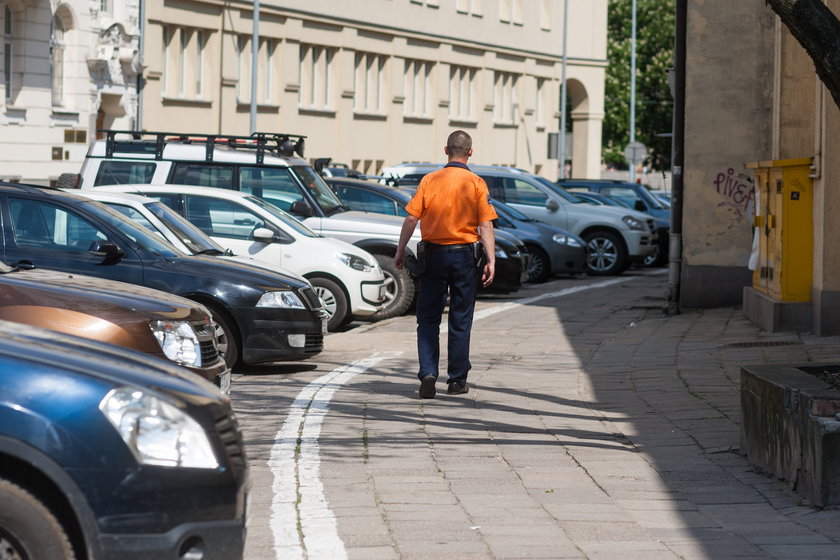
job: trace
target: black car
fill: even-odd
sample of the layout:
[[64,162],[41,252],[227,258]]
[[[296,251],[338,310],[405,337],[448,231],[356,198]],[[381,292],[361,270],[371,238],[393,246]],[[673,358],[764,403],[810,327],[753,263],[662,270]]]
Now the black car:
[[155,558],[241,559],[244,546],[248,471],[241,434],[227,398],[212,384],[166,361],[124,348],[0,320],[0,547],[0,558],[42,560],[81,558],[104,560],[135,560]]
[[[349,178],[324,177],[326,182],[344,204],[348,206],[351,210],[384,214],[403,217],[407,215],[405,207],[417,186],[404,190],[380,184]],[[496,248],[496,266],[494,283],[486,288],[480,288],[481,292],[500,293],[511,293],[517,291],[528,278],[529,253],[524,243],[511,233],[495,228]]]
[[182,296],[201,303],[210,311],[219,332],[219,348],[230,368],[239,361],[250,364],[307,358],[322,352],[325,317],[320,300],[305,280],[255,266],[223,261],[218,258],[186,255],[153,233],[104,205],[73,193],[30,185],[0,183],[0,216],[3,226],[3,246],[1,260],[12,266],[27,268],[44,268],[105,278],[141,285]]

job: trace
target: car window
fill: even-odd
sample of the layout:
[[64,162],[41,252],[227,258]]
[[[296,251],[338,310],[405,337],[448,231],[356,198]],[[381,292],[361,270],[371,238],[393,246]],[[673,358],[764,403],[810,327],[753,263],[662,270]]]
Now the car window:
[[482,176],[482,177],[487,185],[491,199],[501,201],[506,201],[505,195],[504,182],[502,178],[493,176]]
[[326,183],[322,177],[311,167],[306,166],[295,166],[290,169],[303,187],[307,189],[308,193],[315,201],[324,213],[328,216],[344,209],[344,206],[335,194]]
[[[297,219],[290,214],[279,208],[266,200],[255,197],[248,197],[246,200],[273,216],[287,228],[292,230],[305,237],[323,237],[316,233],[302,222]],[[284,233],[288,233],[287,229]]]
[[47,248],[86,253],[94,240],[107,240],[107,235],[86,219],[47,202],[12,198],[9,205],[11,213],[15,242],[18,247],[39,248]]
[[535,186],[526,181],[516,178],[504,178],[503,180],[505,199],[504,201],[509,204],[513,203],[534,206],[545,206],[548,196]]
[[236,202],[202,196],[188,195],[185,198],[187,219],[209,235],[228,238],[248,240],[253,239],[253,231],[257,228],[266,226],[262,218]]
[[244,166],[239,169],[239,181],[240,191],[265,199],[282,209],[288,211],[293,203],[302,199],[303,195],[298,184],[291,175],[289,168],[279,167]]
[[635,190],[625,187],[611,187],[602,187],[599,191],[603,194],[619,201],[629,208],[634,208],[639,209],[641,204],[641,208],[646,209],[646,206],[644,202],[636,192]]
[[161,202],[156,201],[154,202],[149,202],[144,205],[151,213],[159,219],[187,246],[189,250],[196,254],[205,253],[224,253],[225,249],[214,241],[204,233],[170,207]]
[[342,185],[338,185],[334,188],[341,200],[345,203],[353,210],[391,215],[397,215],[397,204],[392,200],[382,195],[360,188],[350,187]]
[[152,162],[120,161],[101,161],[93,186],[104,185],[141,183],[150,183],[156,167],[156,163]]
[[175,163],[172,175],[168,182],[175,184],[202,186],[230,189],[234,188],[233,182],[234,172],[233,166],[226,165],[187,163]]

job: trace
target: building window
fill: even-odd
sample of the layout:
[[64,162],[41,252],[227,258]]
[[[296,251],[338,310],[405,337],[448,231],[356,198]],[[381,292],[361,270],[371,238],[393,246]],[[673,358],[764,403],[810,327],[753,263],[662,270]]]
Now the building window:
[[178,83],[178,97],[182,98],[186,97],[187,67],[187,55],[190,33],[184,28],[178,29],[180,37],[178,56],[178,66],[180,71],[178,73],[179,78]]
[[535,122],[538,127],[544,127],[546,124],[546,111],[547,101],[546,97],[547,93],[547,85],[548,80],[543,78],[537,78],[536,81],[535,117]]
[[513,124],[515,121],[515,113],[517,102],[517,87],[518,77],[514,74],[503,72],[496,72],[494,82],[494,122],[501,124]]
[[334,70],[333,65],[336,50],[320,46],[301,44],[300,49],[300,89],[299,106],[304,109],[323,110],[332,110],[333,104],[333,81],[332,74]]
[[405,81],[404,90],[404,115],[411,117],[430,117],[431,77],[432,67],[432,63],[426,61],[406,60],[404,76]]
[[237,38],[237,82],[236,91],[237,101],[241,103],[250,99],[250,40],[248,36],[240,35]]
[[205,57],[206,37],[204,32],[199,30],[195,32],[196,44],[196,53],[195,84],[195,89],[196,97],[200,98],[204,98],[204,84],[205,78],[204,73]]
[[541,8],[540,21],[540,26],[542,30],[551,30],[551,14],[549,6],[549,0],[542,0]]
[[382,105],[385,56],[366,53],[355,53],[355,111],[365,113],[379,113],[383,111]]
[[163,26],[163,62],[162,93],[164,97],[176,97],[184,99],[203,99],[205,93],[206,77],[205,71],[206,59],[206,46],[209,38],[207,31],[173,26]]
[[66,30],[65,25],[60,16],[57,13],[53,18],[52,23],[50,47],[51,61],[51,68],[52,106],[62,106],[64,102],[65,49],[65,34]]
[[521,0],[499,0],[499,15],[500,21],[517,25],[523,25],[522,14]]
[[100,0],[99,3],[100,13],[108,14],[110,13],[111,5],[111,0]]
[[274,89],[273,85],[275,73],[273,68],[274,62],[274,55],[276,48],[276,42],[270,39],[266,39],[261,42],[261,71],[259,76],[262,80],[260,91],[262,92],[262,101],[266,104],[272,104],[274,96]]
[[474,16],[481,17],[482,11],[481,0],[456,0],[456,11],[460,13],[469,14]]
[[450,72],[450,103],[449,112],[451,120],[465,120],[474,121],[476,113],[475,107],[476,99],[476,77],[477,73],[476,69],[466,67],[452,66]]
[[11,9],[7,6],[3,6],[3,11],[3,72],[3,81],[5,92],[5,99],[10,100],[12,96],[13,54],[13,22]]

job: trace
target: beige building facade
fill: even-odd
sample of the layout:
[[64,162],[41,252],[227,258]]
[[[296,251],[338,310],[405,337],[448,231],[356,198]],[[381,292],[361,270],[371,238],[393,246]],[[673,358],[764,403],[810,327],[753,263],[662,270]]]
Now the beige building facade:
[[[840,112],[816,75],[811,59],[763,0],[739,1],[687,2],[684,198],[680,304],[687,307],[713,307],[743,303],[747,315],[768,330],[797,329],[828,335],[840,333],[840,222],[834,218],[840,203]],[[756,167],[778,167],[804,161],[807,168],[790,193],[785,181],[771,181],[768,196],[756,196]],[[802,298],[787,298],[761,288],[762,282],[799,282],[804,279],[811,284]],[[753,251],[753,240],[770,237],[777,247],[766,254]],[[784,220],[784,212],[792,212],[800,200],[807,202],[808,208],[797,208],[796,220]],[[836,14],[840,14],[840,0],[829,0],[825,3]],[[784,193],[777,209],[767,201]],[[805,239],[800,245],[784,246],[790,239]]]
[[[297,0],[260,2],[258,56],[252,64],[253,2],[205,0],[146,0],[142,129],[247,136],[251,131],[251,70],[256,67],[256,131],[306,135],[306,158],[328,157],[370,174],[395,163],[442,161],[445,136],[454,129],[465,129],[475,137],[474,163],[514,165],[555,179],[559,173],[557,156],[548,152],[549,135],[559,131],[564,29],[562,0]],[[573,133],[569,148],[575,176],[599,177],[607,36],[607,0],[569,0],[566,72],[571,111],[567,118]]]
[[140,70],[140,19],[139,0],[0,0],[0,163],[0,179],[42,183],[54,182],[61,173],[77,173],[97,127],[133,128],[137,118],[137,77]]

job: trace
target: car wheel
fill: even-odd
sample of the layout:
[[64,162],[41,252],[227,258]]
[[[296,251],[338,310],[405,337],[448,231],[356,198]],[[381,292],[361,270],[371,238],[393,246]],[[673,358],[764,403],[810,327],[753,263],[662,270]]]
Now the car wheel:
[[414,299],[415,293],[415,282],[410,273],[404,268],[400,270],[396,268],[393,257],[379,254],[374,255],[382,269],[385,279],[386,298],[382,309],[376,313],[368,317],[368,320],[377,321],[401,315],[409,309]]
[[35,559],[40,560],[59,560],[74,559],[75,555],[65,530],[57,519],[41,501],[21,487],[7,480],[0,479],[0,558],[11,560]]
[[551,275],[551,267],[550,260],[546,252],[541,248],[534,245],[528,245],[527,249],[530,256],[527,273],[528,275],[527,282],[540,283],[547,281]]
[[660,256],[660,250],[658,246],[656,246],[653,252],[644,257],[643,263],[645,267],[652,267],[659,266]]
[[207,306],[211,313],[212,320],[214,321],[216,338],[219,352],[223,357],[228,368],[232,369],[236,365],[240,358],[239,344],[236,331],[232,326],[234,324],[228,318],[225,313],[212,306]]
[[587,243],[587,273],[594,276],[617,275],[625,270],[628,261],[627,252],[619,235],[608,231],[595,231],[587,234],[583,237]]
[[331,332],[335,331],[349,319],[347,299],[344,292],[339,285],[331,280],[319,277],[309,279],[315,292],[323,303],[325,310],[328,315],[328,320],[327,329]]

